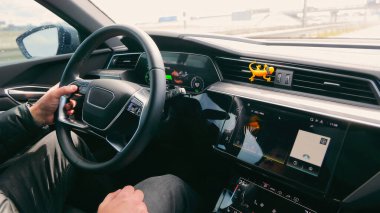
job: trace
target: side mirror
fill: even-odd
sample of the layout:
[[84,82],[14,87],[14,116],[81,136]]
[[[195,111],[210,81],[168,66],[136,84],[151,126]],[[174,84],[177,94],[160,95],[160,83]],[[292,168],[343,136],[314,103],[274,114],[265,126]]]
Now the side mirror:
[[25,32],[16,38],[16,42],[23,55],[27,58],[42,57],[53,56],[68,53],[74,52],[80,43],[78,32],[73,28],[69,26],[55,25],[46,25],[37,27]]

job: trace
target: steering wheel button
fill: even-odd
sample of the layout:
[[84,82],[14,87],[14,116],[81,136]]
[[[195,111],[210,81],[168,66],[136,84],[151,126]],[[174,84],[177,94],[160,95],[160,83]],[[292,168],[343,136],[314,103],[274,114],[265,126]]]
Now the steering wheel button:
[[142,115],[141,114],[142,108],[142,104],[135,99],[134,99],[128,104],[127,108],[127,112],[128,111],[138,116]]
[[80,92],[78,93],[85,94],[86,94],[88,90],[88,87],[86,86],[80,86],[78,91]]
[[142,109],[141,107],[140,107],[137,112],[136,115],[139,116],[141,115]]

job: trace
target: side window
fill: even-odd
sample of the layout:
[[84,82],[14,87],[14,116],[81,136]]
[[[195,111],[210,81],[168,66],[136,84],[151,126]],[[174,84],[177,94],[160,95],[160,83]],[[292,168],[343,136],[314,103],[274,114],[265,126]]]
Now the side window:
[[74,52],[80,42],[77,31],[53,13],[36,2],[31,0],[2,0],[0,7],[0,65],[36,58],[47,57],[62,54]]

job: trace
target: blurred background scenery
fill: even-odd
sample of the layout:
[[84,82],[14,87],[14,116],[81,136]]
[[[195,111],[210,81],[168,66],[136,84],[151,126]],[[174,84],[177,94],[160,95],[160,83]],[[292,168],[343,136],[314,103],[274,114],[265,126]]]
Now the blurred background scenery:
[[[380,0],[232,0],[158,0],[154,1],[142,0],[132,2],[115,0],[92,0],[92,2],[117,23],[121,24],[125,23],[133,24],[147,31],[161,30],[188,33],[212,33],[256,39],[308,39],[312,38],[321,39],[356,39],[376,41],[380,39]],[[24,58],[18,49],[15,38],[24,32],[38,26],[49,24],[65,24],[62,20],[34,1],[20,0],[1,0],[0,9],[0,64]]]

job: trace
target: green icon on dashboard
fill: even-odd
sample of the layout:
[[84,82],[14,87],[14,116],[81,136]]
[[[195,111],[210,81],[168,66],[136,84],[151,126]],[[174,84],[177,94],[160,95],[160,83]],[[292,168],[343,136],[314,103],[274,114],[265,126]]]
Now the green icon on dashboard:
[[[145,77],[145,82],[148,83],[150,83],[150,75],[148,71],[147,74],[146,72],[144,79]],[[169,74],[168,76],[168,74],[165,76],[166,80],[172,80],[172,76]]]
[[166,75],[166,80],[172,80],[172,76],[170,75]]

